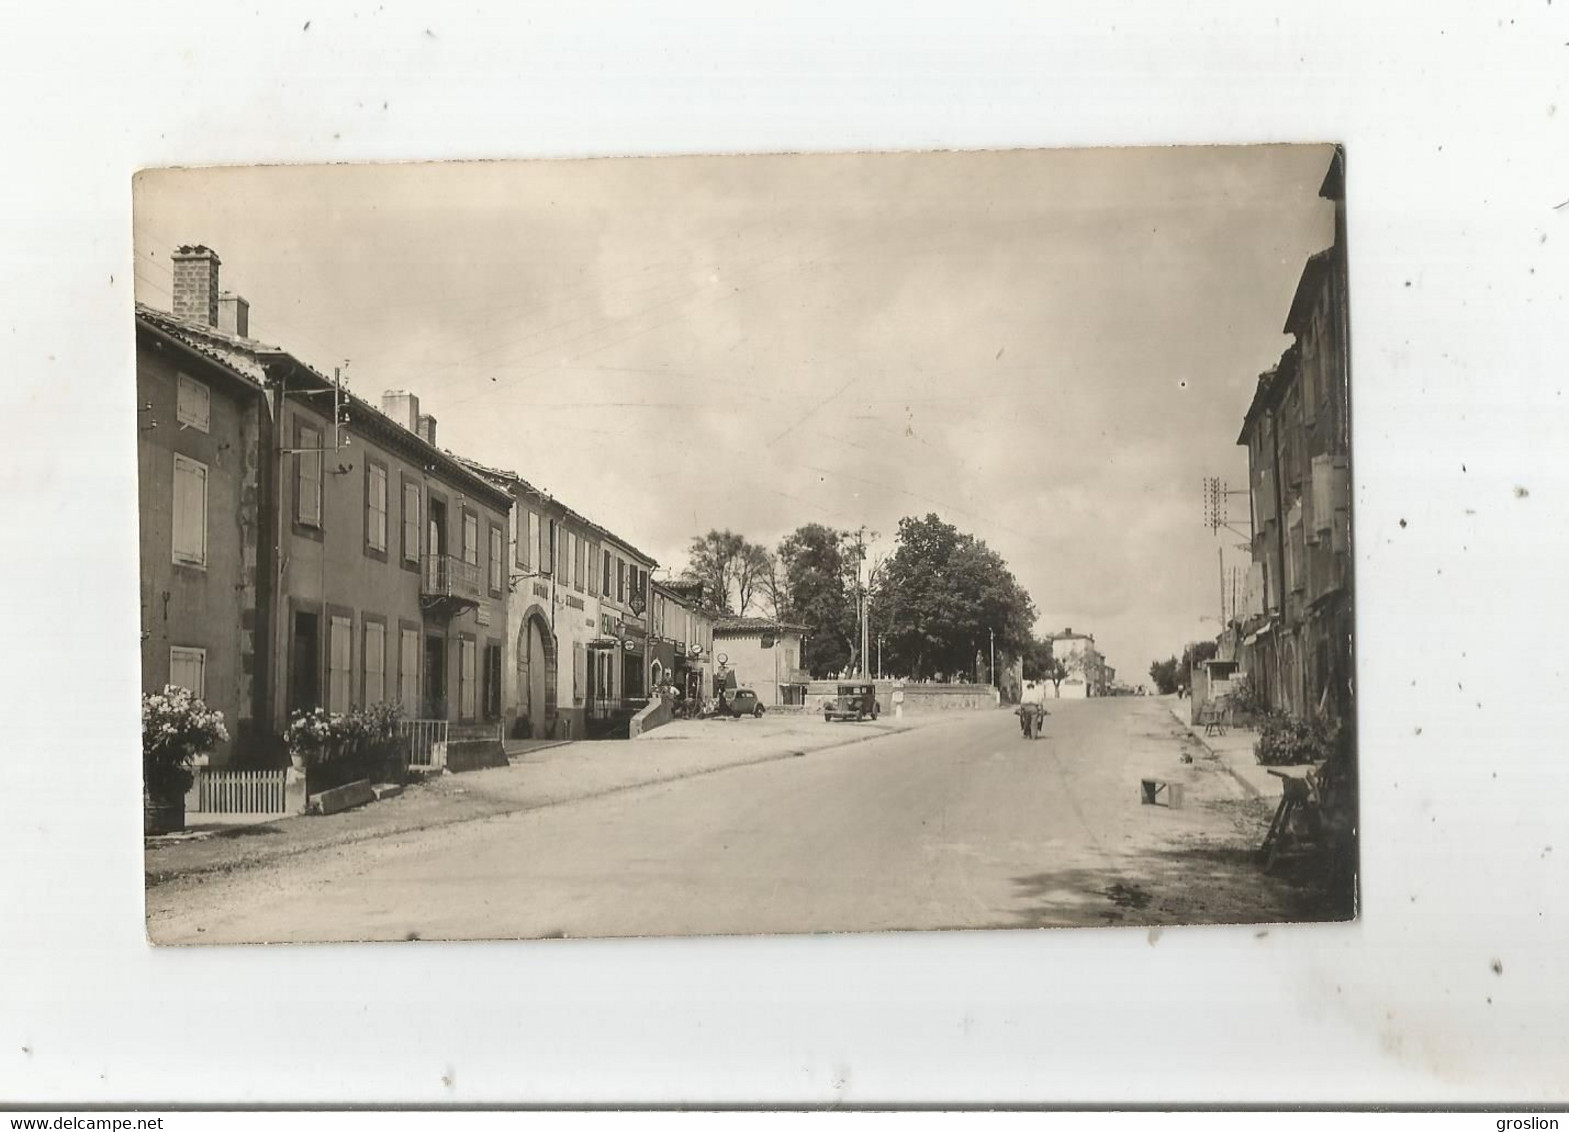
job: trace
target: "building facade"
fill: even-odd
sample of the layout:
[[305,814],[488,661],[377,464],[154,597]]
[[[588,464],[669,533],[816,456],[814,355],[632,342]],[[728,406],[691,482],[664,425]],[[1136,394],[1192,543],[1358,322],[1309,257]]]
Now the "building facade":
[[1056,689],[1056,698],[1084,698],[1107,695],[1109,678],[1103,655],[1097,650],[1093,634],[1078,633],[1070,627],[1049,636],[1053,659],[1061,661],[1067,675]]
[[[237,351],[194,346],[180,334],[180,319],[139,307],[136,313],[136,362],[142,688],[153,692],[169,684],[186,687],[223,715],[231,739],[208,754],[211,766],[248,761],[266,746],[270,608],[273,592],[269,570],[271,505],[267,471],[274,436],[266,399],[264,371]],[[176,262],[177,277],[192,269],[212,273],[211,295],[216,296],[217,257],[210,263],[195,256]]]
[[1336,152],[1319,193],[1335,205],[1335,243],[1307,260],[1283,327],[1295,339],[1274,368],[1260,376],[1237,442],[1247,448],[1253,525],[1252,557],[1237,656],[1243,670],[1272,706],[1300,717],[1322,715],[1349,720],[1353,710],[1353,581],[1350,437],[1348,293],[1346,267],[1343,154]]
[[706,704],[713,696],[713,638],[715,614],[703,605],[702,583],[654,582],[651,588],[650,630],[651,650],[649,685],[656,688],[662,683],[676,687],[686,703],[700,706]]
[[716,665],[714,671],[716,680],[727,680],[733,673],[735,686],[752,688],[764,706],[801,705],[805,703],[809,676],[800,665],[806,627],[764,618],[738,617],[720,617],[713,624],[713,643]]
[[[288,353],[248,338],[248,306],[218,292],[220,260],[211,250],[196,245],[176,253],[175,309],[170,315],[138,307],[138,381],[156,407],[174,392],[179,463],[182,500],[207,499],[206,584],[190,601],[213,637],[201,664],[205,697],[227,715],[231,685],[241,690],[238,719],[248,762],[263,764],[282,758],[280,737],[292,712],[322,707],[337,712],[384,702],[398,702],[407,716],[484,728],[501,724],[503,634],[508,620],[505,551],[509,497],[435,445],[435,418],[419,414],[415,398],[391,393],[378,410]],[[151,558],[167,522],[160,507],[163,484],[156,429],[145,432],[143,568],[144,607],[176,594]],[[245,413],[235,416],[227,394],[208,398],[208,432],[184,421],[201,402],[183,368],[204,359],[215,389],[219,377],[244,379],[251,386]],[[155,687],[161,673],[150,638],[144,653],[144,683]],[[176,652],[173,662],[192,680],[196,663]],[[185,554],[198,554],[197,537],[181,526]],[[167,632],[190,637],[192,629],[171,625]]]
[[656,563],[626,542],[512,472],[465,461],[470,468],[509,495],[508,537],[510,602],[504,644],[503,712],[509,733],[520,738],[581,738],[615,734],[647,700],[649,651],[647,625],[649,573]]

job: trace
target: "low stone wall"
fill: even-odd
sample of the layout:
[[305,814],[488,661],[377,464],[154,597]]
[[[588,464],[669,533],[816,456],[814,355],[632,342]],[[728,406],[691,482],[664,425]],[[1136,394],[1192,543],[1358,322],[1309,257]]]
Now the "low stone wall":
[[902,689],[904,711],[911,713],[993,710],[1000,704],[1000,693],[992,686],[971,684],[907,684]]
[[[904,710],[911,712],[926,712],[960,710],[987,710],[995,708],[1000,703],[1000,692],[987,685],[965,684],[897,684],[892,681],[873,681],[880,715],[891,715],[896,707],[895,692],[902,692]],[[839,681],[813,681],[808,685],[804,707],[808,713],[821,715],[824,703],[836,700]]]

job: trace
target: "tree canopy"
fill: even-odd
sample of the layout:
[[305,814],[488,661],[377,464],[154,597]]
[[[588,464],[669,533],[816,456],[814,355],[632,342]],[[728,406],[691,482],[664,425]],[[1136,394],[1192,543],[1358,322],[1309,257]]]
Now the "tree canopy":
[[857,659],[859,626],[855,592],[857,560],[852,533],[814,523],[803,525],[780,542],[776,556],[778,580],[783,596],[781,616],[800,623],[809,629],[801,663],[816,677],[826,677],[852,666]]
[[982,541],[943,521],[934,513],[920,519],[909,517],[900,520],[895,551],[887,563],[878,601],[873,604],[875,630],[886,639],[894,670],[915,678],[971,672],[977,655],[989,658],[990,634],[994,632],[997,654],[1020,655],[1031,645],[1035,611],[1030,596],[1022,589],[1003,560]]
[[689,562],[683,576],[687,581],[702,581],[705,591],[724,613],[743,616],[762,598],[764,582],[772,570],[771,557],[765,548],[730,530],[711,530],[705,535],[694,537],[688,549]]

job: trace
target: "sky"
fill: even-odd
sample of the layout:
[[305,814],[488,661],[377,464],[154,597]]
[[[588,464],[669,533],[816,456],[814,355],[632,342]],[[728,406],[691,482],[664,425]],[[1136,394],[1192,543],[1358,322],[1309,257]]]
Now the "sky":
[[[1306,257],[1332,242],[1333,208],[1317,196],[1332,150],[1307,145],[892,154],[742,156],[162,170],[140,173],[133,188],[137,300],[168,309],[171,253],[179,244],[204,243],[221,255],[221,286],[249,300],[251,337],[285,348],[377,404],[384,389],[408,389],[437,420],[440,446],[521,475],[680,573],[692,535],[728,527],[770,547],[807,521],[876,532],[873,555],[892,553],[899,517],[933,512],[999,551],[1038,607],[1038,630],[1090,632],[1123,681],[1148,683],[1148,665],[1218,631],[1223,570],[1247,564],[1237,536],[1205,525],[1203,478],[1246,486],[1246,456],[1235,442],[1257,378],[1291,341],[1280,331]],[[1247,499],[1230,499],[1232,523],[1247,532]]]

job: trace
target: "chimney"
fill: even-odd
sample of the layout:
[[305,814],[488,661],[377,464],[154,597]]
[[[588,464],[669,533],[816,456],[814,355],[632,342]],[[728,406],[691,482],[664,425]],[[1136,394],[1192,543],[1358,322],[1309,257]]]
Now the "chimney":
[[417,433],[428,443],[434,447],[436,443],[436,430],[437,422],[434,416],[426,414],[419,414]]
[[387,390],[383,393],[381,405],[383,413],[406,429],[419,435],[423,435],[420,424],[419,402],[417,396],[402,390]]
[[172,275],[173,313],[177,318],[211,327],[218,326],[219,288],[219,268],[221,262],[216,252],[202,245],[183,245],[172,254]]
[[248,338],[248,320],[249,304],[243,297],[223,291],[218,297],[218,328],[228,334],[241,338]]

